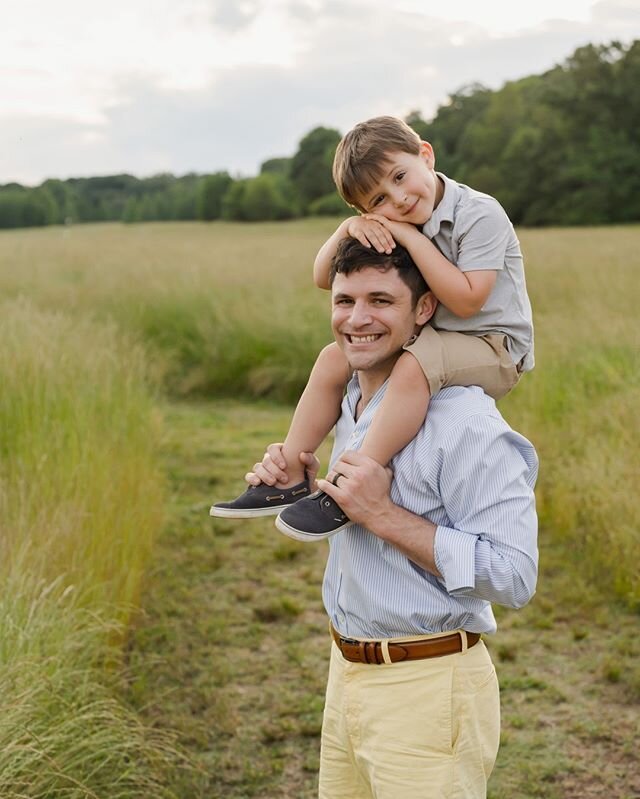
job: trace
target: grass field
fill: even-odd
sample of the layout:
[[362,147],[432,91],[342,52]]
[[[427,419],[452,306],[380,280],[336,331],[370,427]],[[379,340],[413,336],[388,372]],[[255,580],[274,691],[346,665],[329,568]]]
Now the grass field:
[[[288,410],[262,402],[219,401],[172,404],[166,407],[166,432],[162,449],[171,488],[168,524],[147,579],[145,610],[135,634],[130,663],[130,694],[155,728],[175,730],[196,767],[174,788],[180,797],[210,799],[311,799],[316,796],[319,734],[329,651],[327,624],[319,592],[328,545],[300,544],[280,535],[269,519],[235,523],[207,518],[209,498],[232,495],[258,441],[275,439],[287,422]],[[500,757],[490,784],[489,799],[636,799],[640,792],[637,745],[640,728],[640,648],[637,637],[638,618],[581,578],[566,550],[553,544],[553,529],[541,527],[541,571],[538,594],[521,612],[497,608],[499,632],[488,641],[501,681],[503,726]]]
[[[297,797],[313,796],[326,654],[326,626],[319,595],[324,547],[305,547],[281,538],[265,521],[246,526],[211,521],[206,514],[211,498],[233,494],[264,443],[282,436],[291,410],[272,401],[295,399],[318,350],[329,339],[327,295],[310,287],[309,264],[333,224],[329,219],[263,225],[197,224],[110,225],[3,232],[0,236],[2,427],[11,434],[0,441],[0,508],[2,512],[3,592],[0,697],[2,708],[34,710],[13,720],[39,739],[63,720],[60,714],[82,672],[86,703],[102,726],[75,708],[76,726],[63,724],[49,748],[18,737],[42,758],[11,757],[17,727],[1,723],[0,797],[18,797],[26,784],[7,765],[23,761],[62,796]],[[500,613],[500,632],[491,645],[502,676],[505,729],[502,753],[492,784],[493,799],[615,796],[629,799],[640,794],[633,758],[640,684],[635,636],[640,598],[638,567],[640,516],[634,490],[638,471],[640,377],[637,262],[640,227],[520,231],[536,323],[537,368],[500,407],[510,422],[534,441],[542,462],[537,494],[541,520],[542,570],[539,595],[518,614]],[[136,764],[120,793],[105,791],[96,763],[105,747]],[[24,692],[24,663],[40,664],[34,681],[58,680],[57,702]],[[122,626],[139,600],[142,606],[122,676]],[[81,739],[78,758],[59,758]],[[87,658],[80,661],[72,655],[85,641]],[[84,743],[83,728],[97,729],[96,738]],[[45,786],[32,796],[55,795]],[[164,507],[165,534],[158,537]]]

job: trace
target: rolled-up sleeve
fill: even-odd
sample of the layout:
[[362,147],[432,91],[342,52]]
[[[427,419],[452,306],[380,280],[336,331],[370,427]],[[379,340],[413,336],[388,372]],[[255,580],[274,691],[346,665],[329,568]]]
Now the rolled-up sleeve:
[[529,601],[535,592],[538,560],[537,539],[537,520],[534,491],[538,462],[534,448],[528,441],[493,417],[475,417],[473,426],[463,425],[453,431],[438,459],[439,467],[437,474],[438,488],[448,520],[447,524],[438,524],[435,537],[435,562],[447,592],[453,595],[470,596],[515,608],[521,607]]

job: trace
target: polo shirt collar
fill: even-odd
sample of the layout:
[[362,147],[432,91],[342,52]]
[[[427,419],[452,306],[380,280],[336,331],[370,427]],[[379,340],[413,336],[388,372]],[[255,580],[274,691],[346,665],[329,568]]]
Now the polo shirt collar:
[[431,217],[423,226],[422,230],[427,237],[432,238],[437,235],[443,222],[453,222],[455,218],[455,208],[458,201],[460,190],[459,185],[442,173],[436,172],[436,175],[444,182],[444,192],[439,204],[434,210]]

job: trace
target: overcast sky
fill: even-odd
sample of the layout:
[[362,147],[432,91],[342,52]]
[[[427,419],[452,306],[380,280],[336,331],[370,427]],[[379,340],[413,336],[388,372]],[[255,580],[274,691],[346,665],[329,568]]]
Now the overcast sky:
[[403,116],[416,108],[428,119],[453,91],[475,80],[496,89],[507,80],[545,71],[565,59],[580,44],[640,39],[640,0],[539,0],[535,3],[478,0],[261,0],[116,0],[100,3],[83,0],[23,0],[5,4],[0,31],[0,184],[15,180],[32,186],[46,178],[129,173],[142,177],[165,171],[179,174],[227,169],[235,175],[254,175],[266,158],[293,154],[301,137],[319,124],[345,131],[359,120],[383,113]]

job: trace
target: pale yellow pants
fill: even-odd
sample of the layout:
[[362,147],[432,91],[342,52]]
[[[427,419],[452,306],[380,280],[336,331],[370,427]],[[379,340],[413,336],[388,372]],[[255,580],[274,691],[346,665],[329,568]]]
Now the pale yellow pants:
[[496,673],[485,645],[481,641],[465,652],[442,657],[383,665],[358,664],[346,661],[333,643],[323,723],[319,786],[319,799],[485,799],[488,779],[497,755],[500,730],[499,694]]

